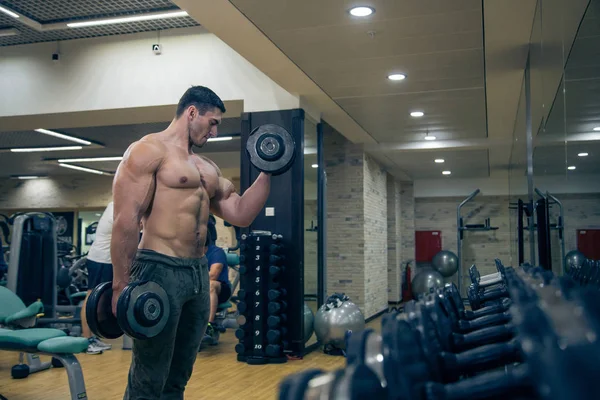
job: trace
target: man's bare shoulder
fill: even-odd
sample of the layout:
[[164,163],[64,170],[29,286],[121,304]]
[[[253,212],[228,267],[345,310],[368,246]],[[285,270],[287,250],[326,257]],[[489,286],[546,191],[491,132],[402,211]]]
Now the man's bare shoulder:
[[122,165],[135,169],[157,169],[168,154],[166,145],[153,134],[151,134],[143,137],[137,141],[132,143],[125,152],[123,158]]

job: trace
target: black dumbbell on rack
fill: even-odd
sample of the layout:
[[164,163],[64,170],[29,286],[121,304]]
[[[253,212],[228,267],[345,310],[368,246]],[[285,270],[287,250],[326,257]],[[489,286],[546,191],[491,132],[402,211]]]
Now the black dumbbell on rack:
[[[508,398],[531,399],[560,399],[564,398],[593,399],[600,398],[600,388],[595,384],[594,375],[600,359],[600,344],[598,340],[600,307],[600,293],[596,290],[581,293],[576,286],[567,293],[561,291],[562,283],[557,278],[551,281],[534,269],[522,269],[518,272],[507,270],[506,281],[513,304],[510,309],[514,338],[498,345],[487,345],[454,356],[462,358],[449,367],[444,351],[434,352],[436,344],[443,351],[449,346],[439,337],[444,329],[438,325],[449,322],[435,315],[443,305],[438,293],[423,297],[414,311],[409,305],[407,314],[386,314],[383,319],[381,336],[370,329],[354,334],[349,338],[346,369],[327,374],[317,372],[311,376],[304,375],[302,385],[295,386],[294,398],[280,394],[280,399],[338,399],[371,397],[381,399],[407,400],[434,399],[491,399]],[[458,364],[474,375],[455,382],[443,382],[448,378],[438,372],[445,367],[452,375]],[[491,368],[494,364],[502,366],[485,372],[480,367]],[[356,372],[367,367],[373,374]],[[469,356],[477,367],[467,366]],[[284,381],[289,384],[294,380],[293,375]]]
[[506,312],[509,308],[511,304],[510,298],[505,298],[501,301],[493,305],[481,308],[474,311],[465,309],[463,302],[455,285],[452,283],[446,285],[442,291],[436,292],[446,304],[447,309],[452,310],[453,325],[456,325],[456,331],[460,333],[467,333],[484,327],[503,324],[510,321],[510,315]]

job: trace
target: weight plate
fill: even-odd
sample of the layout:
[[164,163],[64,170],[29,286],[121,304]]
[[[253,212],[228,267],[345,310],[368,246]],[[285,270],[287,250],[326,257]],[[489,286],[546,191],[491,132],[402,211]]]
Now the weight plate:
[[425,302],[422,312],[427,313],[433,323],[442,347],[444,351],[453,351],[453,337],[452,324],[450,318],[446,313],[441,300],[437,294],[426,295]]
[[170,305],[168,297],[163,288],[155,282],[149,281],[143,282],[135,282],[128,285],[123,291],[119,298],[117,314],[119,324],[124,332],[130,336],[142,340],[154,337],[161,333],[169,319],[170,313]]
[[300,400],[304,399],[304,395],[310,380],[317,376],[324,374],[324,371],[320,369],[309,369],[299,373],[287,376],[280,384],[279,391],[279,400]]
[[123,332],[118,323],[117,319],[112,312],[112,282],[104,282],[93,289],[90,294],[86,303],[86,312],[87,322],[90,329],[97,337],[108,339],[115,339],[122,336]]
[[346,350],[346,364],[349,365],[355,363],[364,363],[366,356],[366,343],[370,334],[374,331],[368,328],[362,331],[356,332],[349,336],[347,343]]
[[442,350],[433,322],[427,312],[424,312],[424,304],[420,302],[414,302],[414,311],[408,314],[408,318],[407,320],[420,338],[420,344],[424,357],[435,380],[439,380],[442,376],[437,356]]
[[293,138],[289,132],[279,125],[271,124],[266,124],[258,127],[252,131],[247,141],[246,148],[250,161],[255,167],[261,171],[277,175],[282,174],[290,168],[295,158],[295,143]]
[[397,395],[396,399],[407,400],[421,398],[418,394],[419,389],[423,382],[430,380],[430,375],[421,350],[419,341],[412,327],[398,315],[396,318],[390,318],[382,326],[382,344],[383,366],[384,375],[387,381],[389,393],[393,393]]

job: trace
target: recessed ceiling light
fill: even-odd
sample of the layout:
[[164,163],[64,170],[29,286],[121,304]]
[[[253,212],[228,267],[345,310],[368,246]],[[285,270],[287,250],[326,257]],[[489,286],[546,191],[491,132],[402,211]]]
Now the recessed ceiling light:
[[371,7],[363,6],[359,6],[357,7],[353,7],[349,12],[351,15],[359,17],[365,17],[370,15],[374,13],[375,9]]
[[410,115],[413,117],[420,117],[424,116],[424,112],[420,111],[415,111],[410,113]]
[[40,129],[35,129],[36,132],[63,139],[67,140],[86,145],[90,145],[92,143],[89,141],[77,138],[67,135],[56,132],[50,130],[44,129],[38,128]]
[[99,170],[88,168],[67,164],[62,163],[58,165],[62,167],[63,167],[91,173],[100,175],[104,175],[106,173],[104,172]]
[[406,76],[405,74],[398,73],[394,73],[396,74],[392,74],[388,75],[388,79],[394,81],[398,81],[403,80],[407,77]]
[[15,36],[19,34],[19,31],[15,29],[11,28],[7,29],[0,29],[0,37],[4,37]]
[[39,179],[41,177],[37,176],[17,176],[16,179],[25,180]]
[[318,164],[312,164],[311,167],[314,168],[318,168]]
[[16,13],[4,7],[0,6],[0,12],[1,12],[10,16],[14,18],[19,18],[19,15]]
[[443,159],[435,159],[434,162],[437,163],[443,163],[446,161]]
[[36,148],[13,148],[9,150],[12,152],[35,152],[56,151],[78,150],[80,150],[83,148],[80,146],[61,146],[57,147],[50,147],[42,148],[44,147]]
[[451,171],[442,171],[442,174],[445,175],[450,175],[451,173]]
[[576,166],[568,166],[568,170],[575,170],[576,168]]
[[99,213],[94,214],[99,217],[100,217],[103,215]]
[[120,161],[124,158],[122,156],[118,156],[116,157],[98,157],[80,158],[76,158],[58,159],[57,162],[60,163],[81,162],[99,162],[116,161]]
[[232,136],[221,136],[223,137],[218,137],[210,138],[206,141],[210,142],[227,141],[234,139],[233,138]]
[[97,19],[86,21],[66,23],[69,28],[76,28],[93,26],[126,23],[161,19],[176,18],[188,16],[188,12],[177,10],[175,11],[161,12],[130,16],[104,19]]
[[596,131],[600,131],[600,126],[596,127],[594,127],[593,130]]
[[589,155],[587,152],[581,152],[583,153],[578,153],[578,156],[581,157],[585,157]]
[[424,138],[425,140],[430,141],[436,140],[436,136],[428,135],[427,134]]

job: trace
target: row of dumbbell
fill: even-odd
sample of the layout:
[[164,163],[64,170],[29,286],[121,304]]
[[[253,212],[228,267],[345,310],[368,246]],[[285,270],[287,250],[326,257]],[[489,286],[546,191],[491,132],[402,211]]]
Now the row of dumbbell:
[[[590,320],[590,305],[598,301],[597,296],[590,301],[589,293],[571,292],[565,297],[561,291],[562,285],[551,278],[551,274],[536,268],[523,267],[518,275],[511,267],[506,269],[502,279],[508,288],[512,300],[505,299],[501,302],[506,306],[516,303],[506,310],[496,304],[494,313],[481,308],[487,315],[478,317],[462,308],[460,297],[452,285],[408,304],[403,315],[398,313],[386,315],[383,321],[381,335],[369,330],[351,336],[348,343],[347,368],[327,374],[318,370],[310,370],[284,380],[281,387],[280,399],[331,399],[372,397],[394,399],[477,399],[504,398],[593,398],[598,395],[598,389],[584,379],[594,370],[572,376],[578,368],[573,357],[583,351],[593,355],[600,355],[600,350],[596,342],[588,340],[575,346],[565,346],[564,332],[555,332],[553,320],[539,304],[554,301],[556,307],[565,315],[572,315],[570,338],[576,337],[575,333],[597,332],[597,326],[581,328],[583,320]],[[544,296],[557,296],[559,300],[544,298],[541,303],[533,286],[552,288]],[[466,323],[476,325],[465,332]],[[522,276],[527,276],[528,283],[523,281]]]
[[235,350],[238,355],[238,360],[246,361],[246,357],[254,357],[261,358],[260,354],[270,357],[282,357],[284,349],[290,347],[287,338],[287,314],[288,310],[287,291],[281,284],[281,278],[285,271],[285,263],[284,247],[282,243],[282,236],[265,232],[257,231],[247,235],[242,235],[240,263],[241,287],[238,293],[238,303],[237,308],[244,321],[240,325],[235,334],[239,342],[235,345]]

